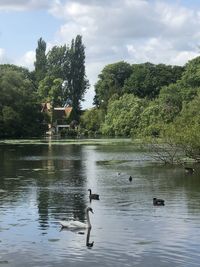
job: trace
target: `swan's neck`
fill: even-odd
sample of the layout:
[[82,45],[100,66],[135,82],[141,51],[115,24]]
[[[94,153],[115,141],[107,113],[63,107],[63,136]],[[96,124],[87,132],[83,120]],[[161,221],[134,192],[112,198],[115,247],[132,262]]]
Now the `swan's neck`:
[[91,197],[92,191],[91,193],[91,189],[88,190]]
[[89,212],[88,210],[86,216],[88,228],[91,228],[90,217],[89,216]]

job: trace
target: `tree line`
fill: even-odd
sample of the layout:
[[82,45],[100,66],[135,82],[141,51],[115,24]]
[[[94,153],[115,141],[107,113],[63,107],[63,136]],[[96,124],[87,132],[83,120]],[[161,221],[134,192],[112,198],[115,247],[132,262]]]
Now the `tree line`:
[[72,40],[70,45],[54,46],[47,53],[46,42],[40,37],[36,50],[36,59],[34,63],[34,70],[30,71],[24,68],[9,64],[0,64],[0,138],[11,138],[34,137],[40,136],[45,133],[47,122],[51,119],[41,113],[41,103],[50,102],[53,108],[59,106],[69,105],[73,107],[72,119],[79,120],[81,109],[81,102],[84,98],[84,95],[89,85],[85,72],[85,48],[82,42],[82,36],[78,35]]
[[98,80],[95,86],[94,108],[86,111],[81,118],[81,128],[84,129],[86,134],[97,134],[109,136],[130,137],[134,139],[141,138],[149,143],[154,140],[152,144],[158,153],[159,144],[159,140],[166,145],[165,154],[171,157],[163,157],[166,161],[170,158],[170,162],[174,161],[174,157],[182,150],[186,157],[190,157],[197,161],[200,161],[200,97],[200,56],[188,62],[185,66],[173,66],[161,64],[156,65],[151,63],[137,64],[131,65],[123,61],[105,66],[99,75]]
[[44,40],[40,37],[36,49],[36,57],[33,71],[14,65],[4,64],[0,65],[0,138],[16,138],[41,136],[45,131],[46,124],[50,118],[41,113],[41,103],[50,102],[52,107],[70,105],[73,110],[70,120],[76,120],[79,124],[78,130],[74,130],[73,134],[79,136],[116,136],[162,140],[167,144],[174,145],[179,149],[183,148],[185,155],[200,161],[200,113],[199,109],[200,99],[200,57],[191,60],[183,66],[174,66],[162,64],[143,63],[139,64],[130,64],[124,61],[113,63],[105,66],[99,75],[95,86],[94,107],[85,111],[81,111],[81,103],[84,99],[85,92],[90,87],[85,71],[85,47],[82,41],[82,36],[78,35],[68,45],[54,46],[48,51]]

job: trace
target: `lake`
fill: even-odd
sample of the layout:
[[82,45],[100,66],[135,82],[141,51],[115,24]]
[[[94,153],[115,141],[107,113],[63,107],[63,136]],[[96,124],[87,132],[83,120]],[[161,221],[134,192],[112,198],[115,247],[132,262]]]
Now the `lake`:
[[[0,266],[13,267],[40,266],[44,267],[57,266],[113,266],[117,267],[126,266],[190,267],[199,265],[200,257],[200,169],[197,164],[195,173],[191,175],[185,174],[182,166],[172,166],[156,163],[149,154],[136,145],[125,139],[123,140],[82,140],[69,142],[62,140],[31,140],[11,141],[0,142]],[[84,230],[78,231],[62,230],[58,221],[75,219],[85,222],[85,210],[87,206],[92,207],[94,214],[89,213],[92,226],[91,231]],[[100,200],[89,201],[89,188],[100,195]],[[165,206],[153,206],[153,197],[164,198]],[[132,182],[128,180],[132,175]],[[90,243],[88,247],[86,240]]]

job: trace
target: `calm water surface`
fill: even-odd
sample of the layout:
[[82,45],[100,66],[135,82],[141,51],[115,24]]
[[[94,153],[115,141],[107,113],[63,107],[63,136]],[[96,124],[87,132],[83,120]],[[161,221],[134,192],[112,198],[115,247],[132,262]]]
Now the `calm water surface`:
[[[127,141],[126,142],[91,144],[84,143],[70,144],[59,142],[21,142],[0,143],[0,266],[16,267],[39,266],[88,266],[141,266],[181,267],[199,266],[200,255],[200,170],[197,165],[197,171],[192,175],[186,175],[180,166],[172,167],[155,164],[149,155]],[[91,206],[95,213],[90,215],[92,226],[90,233],[86,230],[73,232],[68,230],[60,230],[59,220],[69,220],[74,218],[84,222],[86,206]],[[100,201],[89,202],[88,193],[88,187],[100,195]],[[152,202],[153,196],[165,199],[166,205],[162,207],[153,207]],[[94,242],[92,247],[85,246],[87,238],[90,243]],[[128,178],[131,174],[133,178],[131,183]]]

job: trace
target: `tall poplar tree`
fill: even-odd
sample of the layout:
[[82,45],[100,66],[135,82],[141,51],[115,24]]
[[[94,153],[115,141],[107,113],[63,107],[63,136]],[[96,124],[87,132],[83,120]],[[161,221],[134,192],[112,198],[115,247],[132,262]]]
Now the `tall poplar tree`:
[[89,86],[89,82],[86,78],[85,67],[85,48],[82,42],[82,36],[78,35],[77,35],[75,39],[76,40],[72,39],[71,46],[69,49],[69,59],[66,63],[64,68],[65,72],[65,95],[67,96],[66,103],[70,104],[73,108],[74,119],[78,119],[80,110],[81,108],[81,101],[83,101],[84,95],[86,91]]
[[46,43],[41,37],[38,41],[38,45],[36,49],[36,61],[34,62],[35,70],[35,78],[38,85],[40,81],[43,80],[46,74],[46,66],[47,62],[46,53]]
[[79,120],[79,118],[81,107],[81,103],[84,99],[84,95],[86,91],[89,86],[89,82],[86,78],[85,67],[85,48],[82,42],[82,37],[78,34],[75,39],[72,39],[70,46],[55,46],[45,55],[45,43],[41,38],[38,43],[38,47],[36,50],[36,63],[38,63],[34,65],[38,67],[35,70],[37,80],[39,85],[38,88],[38,93],[41,99],[47,101],[51,101],[53,105],[60,105],[62,106],[67,104],[73,107],[73,119]]

